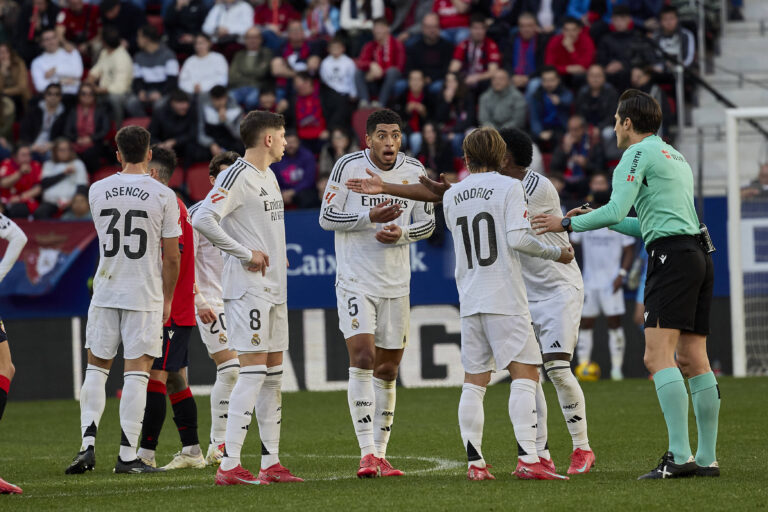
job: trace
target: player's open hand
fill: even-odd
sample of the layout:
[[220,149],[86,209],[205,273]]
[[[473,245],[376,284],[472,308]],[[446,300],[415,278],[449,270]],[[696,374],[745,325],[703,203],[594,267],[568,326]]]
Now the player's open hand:
[[574,251],[573,247],[569,245],[567,248],[561,248],[561,253],[560,258],[556,261],[559,263],[567,264],[571,262],[574,258]]
[[382,227],[382,230],[376,233],[376,240],[381,243],[388,244],[394,244],[401,238],[402,234],[402,229],[398,226],[394,224],[390,224]]
[[566,217],[570,218],[588,213],[592,212],[594,209],[587,207],[577,207],[567,212]]
[[269,265],[269,257],[264,252],[252,250],[252,255],[251,259],[246,266],[247,270],[254,272],[261,272],[263,277],[265,276],[266,270]]
[[345,184],[349,190],[360,194],[373,195],[381,194],[383,191],[383,182],[380,176],[376,174],[369,169],[365,169],[370,178],[350,178]]
[[565,231],[561,223],[562,222],[562,218],[558,216],[546,214],[540,214],[535,216],[531,220],[531,226],[538,236],[539,235],[549,232],[561,232]]
[[383,202],[371,209],[369,213],[369,218],[372,223],[388,223],[398,218],[402,214],[402,210],[399,204],[393,204],[391,199]]
[[419,179],[420,183],[428,189],[432,193],[441,198],[442,198],[444,194],[451,186],[451,185],[444,173],[440,173],[440,181],[433,180],[426,176],[420,176]]
[[198,308],[197,312],[200,319],[205,325],[210,324],[216,321],[217,319],[216,315],[212,308],[208,307],[204,308]]

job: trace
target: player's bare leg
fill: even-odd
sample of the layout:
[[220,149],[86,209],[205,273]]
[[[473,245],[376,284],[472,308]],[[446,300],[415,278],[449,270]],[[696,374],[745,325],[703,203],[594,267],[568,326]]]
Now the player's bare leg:
[[582,317],[581,321],[576,349],[579,364],[591,362],[591,357],[593,345],[593,330],[595,322],[595,317]]
[[611,376],[612,380],[623,380],[623,375],[622,366],[623,366],[625,350],[625,338],[620,316],[610,316],[606,318],[608,330],[609,340],[609,348],[611,360]]
[[[0,420],[2,418],[6,403],[11,380],[13,379],[15,372],[15,368],[12,362],[9,345],[5,337],[4,327],[0,320],[0,329],[2,329],[2,338],[0,338]],[[0,494],[22,494],[22,488],[7,482],[0,477]]]
[[482,444],[484,421],[484,408],[483,403],[487,385],[490,381],[490,371],[477,374],[465,373],[465,377],[458,409],[459,423],[463,446],[467,454],[468,464],[467,479],[472,480],[495,480],[494,476],[487,471],[489,467],[482,455]]
[[405,473],[393,467],[386,458],[387,447],[394,418],[396,399],[396,382],[399,366],[403,356],[404,349],[393,350],[376,347],[373,376],[374,400],[375,410],[373,418],[374,443],[379,461],[379,476],[401,476]]
[[106,401],[106,393],[105,386],[113,360],[97,358],[88,348],[87,353],[87,366],[80,394],[81,428],[82,443],[79,452],[65,471],[66,474],[79,474],[95,469],[95,441],[101,417],[103,413]]
[[357,476],[361,478],[378,477],[379,471],[374,437],[375,393],[373,383],[373,377],[376,353],[374,335],[369,333],[352,336],[346,340],[350,360],[348,392],[348,401],[350,412],[361,452],[361,458]]
[[210,401],[211,411],[211,423],[210,442],[206,458],[207,464],[220,464],[223,457],[224,440],[226,429],[228,408],[231,394],[237,380],[240,364],[235,351],[226,349],[210,355],[217,367],[216,380],[211,391]]

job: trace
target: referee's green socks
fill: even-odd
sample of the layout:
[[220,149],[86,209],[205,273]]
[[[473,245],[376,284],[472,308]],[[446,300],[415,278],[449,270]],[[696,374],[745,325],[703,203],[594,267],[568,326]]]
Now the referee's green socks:
[[668,430],[669,444],[669,450],[674,456],[675,464],[685,464],[692,455],[690,448],[688,429],[688,394],[681,371],[676,366],[660,370],[653,375],[655,387]]
[[718,421],[720,405],[720,391],[714,375],[711,371],[688,379],[698,431],[698,446],[696,456],[696,463],[700,466],[708,466],[716,461],[716,446],[718,427]]

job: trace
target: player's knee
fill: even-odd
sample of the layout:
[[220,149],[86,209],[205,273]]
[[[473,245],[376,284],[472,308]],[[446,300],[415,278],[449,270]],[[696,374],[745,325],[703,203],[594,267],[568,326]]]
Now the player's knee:
[[186,389],[188,386],[185,380],[181,374],[174,372],[170,372],[167,379],[166,384],[168,394],[172,394],[180,392]]
[[490,371],[485,373],[477,374],[473,374],[465,373],[465,377],[464,381],[465,383],[483,387],[487,387],[490,382]]
[[397,379],[398,370],[398,366],[393,362],[386,362],[376,365],[374,373],[374,377],[384,380],[391,381]]
[[373,351],[359,351],[350,357],[350,366],[357,368],[370,370],[374,368],[375,356]]

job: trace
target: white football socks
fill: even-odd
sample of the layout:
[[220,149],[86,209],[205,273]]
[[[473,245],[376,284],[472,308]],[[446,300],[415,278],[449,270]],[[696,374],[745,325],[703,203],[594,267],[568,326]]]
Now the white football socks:
[[537,429],[536,446],[536,450],[539,457],[547,460],[551,460],[551,454],[548,447],[548,429],[547,425],[548,411],[545,396],[542,385],[542,380],[540,376],[536,392]]
[[484,420],[484,405],[483,405],[486,388],[469,383],[464,383],[458,409],[459,423],[462,441],[464,447],[467,454],[468,466],[475,466],[479,468],[486,468],[486,463],[482,455],[481,447],[483,438]]
[[238,379],[231,394],[228,412],[228,418],[225,437],[225,456],[222,461],[221,468],[226,471],[233,469],[240,464],[240,455],[254,412],[254,408],[266,376],[267,370],[266,365],[253,365],[241,367]]
[[537,432],[537,419],[536,402],[537,382],[529,379],[514,379],[510,385],[509,413],[513,426],[518,445],[518,458],[526,463],[535,463],[539,462],[536,446]]
[[389,439],[391,432],[391,427],[393,423],[396,400],[396,381],[387,381],[373,377],[375,411],[373,429],[374,427],[374,442],[378,458],[385,458]]
[[211,415],[212,420],[211,425],[210,440],[213,445],[217,446],[223,443],[226,431],[227,418],[230,396],[237,380],[240,367],[239,363],[237,359],[231,359],[217,366],[217,370],[216,379],[211,391],[210,399]]
[[621,371],[623,365],[625,350],[625,340],[623,328],[620,327],[615,329],[609,329],[608,333],[609,335],[609,347],[611,360],[612,371]]
[[106,397],[105,387],[109,374],[109,370],[90,364],[87,367],[80,394],[81,422],[81,432],[82,440],[81,451],[86,450],[90,446],[94,446],[99,423],[105,407]]
[[373,430],[373,418],[375,414],[375,395],[372,380],[373,370],[369,370],[349,367],[348,402],[350,412],[361,452],[361,457],[371,454],[376,454]]
[[579,364],[591,361],[591,357],[593,345],[593,329],[581,329],[578,336],[578,342],[576,348],[577,355]]
[[256,414],[262,446],[261,469],[266,469],[279,462],[279,447],[281,428],[281,416],[282,398],[281,391],[283,372],[283,365],[267,368],[267,374],[256,402]]
[[587,451],[590,450],[587,433],[587,425],[585,401],[583,392],[575,376],[572,372],[568,361],[555,360],[544,363],[544,367],[547,375],[554,385],[557,393],[559,402],[572,440],[574,451],[577,447]]
[[149,372],[130,371],[124,373],[124,381],[119,408],[120,422],[122,434],[119,456],[123,462],[131,462],[137,458],[136,449],[141,431],[146,403],[147,388],[149,377]]

